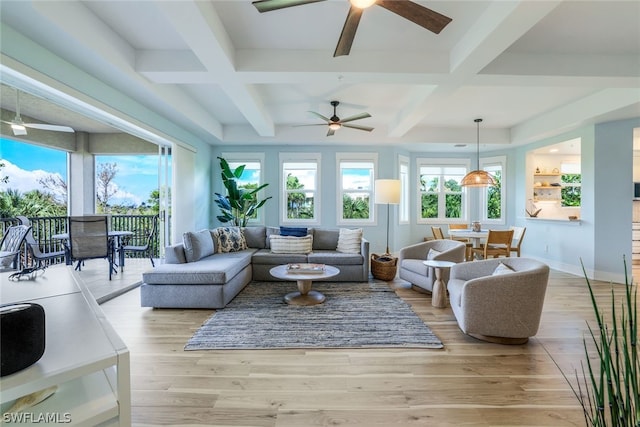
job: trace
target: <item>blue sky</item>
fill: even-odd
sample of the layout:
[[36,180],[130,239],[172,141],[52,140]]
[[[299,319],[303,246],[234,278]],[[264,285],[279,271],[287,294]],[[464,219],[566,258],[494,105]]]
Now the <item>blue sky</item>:
[[[0,191],[9,188],[25,192],[35,189],[42,189],[37,180],[51,173],[60,175],[61,179],[67,180],[67,153],[61,150],[57,150],[0,138],[0,157],[6,164],[2,172],[9,177],[9,184],[0,184]],[[157,155],[127,155],[125,156],[96,156],[96,163],[117,163],[117,173],[114,181],[118,190],[117,197],[113,199],[113,203],[132,203],[137,205],[148,200],[151,191],[157,188]]]

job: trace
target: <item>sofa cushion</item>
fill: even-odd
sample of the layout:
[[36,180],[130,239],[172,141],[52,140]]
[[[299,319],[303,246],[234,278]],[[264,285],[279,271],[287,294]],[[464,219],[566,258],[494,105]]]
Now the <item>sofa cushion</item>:
[[210,232],[216,240],[217,253],[222,253],[235,252],[247,249],[247,244],[244,235],[239,227],[219,227]]
[[265,265],[274,266],[291,263],[307,263],[307,254],[280,254],[271,252],[271,250],[267,249],[263,249],[255,252],[252,257],[252,264],[257,265]]
[[285,236],[305,237],[308,233],[306,227],[287,227],[281,226],[280,229],[280,235]]
[[147,271],[143,273],[143,282],[149,284],[161,284],[173,285],[188,284],[200,284],[204,285],[217,284],[225,284],[234,277],[248,265],[250,264],[254,249],[246,249],[248,250],[228,253],[217,253],[201,259],[197,262],[181,264],[160,264],[151,270]]
[[178,264],[187,263],[183,244],[176,244],[169,246],[165,247],[165,264]]
[[262,226],[252,226],[250,227],[246,227],[242,229],[246,242],[247,246],[250,248],[255,248],[262,249],[266,247],[266,228]]
[[353,254],[360,253],[361,243],[363,231],[361,228],[355,229],[351,229],[341,228],[339,231],[339,236],[336,251],[343,253],[351,253]]
[[271,235],[270,240],[271,251],[274,253],[287,254],[307,254],[312,251],[313,236],[309,235],[302,237],[289,236]]
[[281,230],[277,227],[266,227],[266,231],[265,248],[269,249],[270,247],[270,236],[275,235],[279,235],[280,231]]
[[194,262],[199,260],[214,253],[214,244],[209,230],[204,229],[196,232],[184,232],[183,237],[185,256],[187,262]]
[[365,261],[360,253],[355,254],[351,253],[343,253],[335,251],[323,250],[315,251],[307,255],[308,262],[313,263],[325,264],[337,266],[344,265],[362,265]]
[[336,250],[338,244],[339,232],[338,230],[315,229],[313,234],[314,238],[313,243],[313,250]]

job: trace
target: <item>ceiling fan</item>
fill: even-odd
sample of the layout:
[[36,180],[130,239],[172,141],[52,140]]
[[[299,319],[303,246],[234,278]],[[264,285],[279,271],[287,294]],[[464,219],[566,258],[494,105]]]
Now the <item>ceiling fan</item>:
[[[374,128],[366,126],[362,126],[348,123],[353,121],[370,117],[372,116],[368,113],[364,112],[342,119],[339,118],[336,113],[336,108],[339,104],[339,101],[332,101],[330,103],[333,107],[333,117],[328,118],[314,111],[310,111],[308,112],[324,120],[329,128],[326,136],[331,136],[335,134],[335,131],[343,127],[371,132]],[[299,126],[323,126],[326,124],[312,124],[310,125],[296,125]]]
[[[430,9],[408,0],[349,0],[351,5],[333,56],[335,57],[349,54],[352,46],[360,19],[364,9],[374,5],[378,5],[402,17],[415,23],[438,35],[452,20],[452,19]],[[326,0],[258,0],[252,2],[259,12],[265,12],[322,1]]]
[[27,135],[26,128],[38,129],[42,130],[72,133],[76,131],[70,127],[66,126],[41,123],[24,123],[20,115],[20,91],[16,89],[16,115],[12,121],[7,121],[3,120],[1,121],[10,125],[15,136]]

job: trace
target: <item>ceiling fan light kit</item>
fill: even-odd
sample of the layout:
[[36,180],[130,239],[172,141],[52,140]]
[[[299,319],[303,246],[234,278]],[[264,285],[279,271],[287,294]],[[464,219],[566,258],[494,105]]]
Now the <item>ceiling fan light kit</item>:
[[327,136],[331,136],[335,134],[335,131],[340,129],[343,127],[355,129],[370,132],[375,128],[371,127],[352,124],[348,122],[367,118],[372,116],[368,113],[364,112],[342,119],[337,116],[336,111],[339,101],[334,100],[330,103],[333,107],[333,115],[329,118],[319,113],[312,111],[308,111],[310,113],[326,122],[325,124],[297,125],[295,126],[322,126],[327,125],[329,129],[328,128]]
[[69,126],[54,125],[42,123],[24,123],[20,115],[20,91],[16,88],[16,115],[12,121],[1,121],[11,126],[14,136],[18,136],[27,135],[26,128],[38,129],[43,130],[73,133],[76,131]]
[[368,8],[374,4],[375,4],[376,0],[349,0],[352,6],[362,9]]
[[495,186],[496,182],[492,175],[485,171],[480,169],[479,162],[479,126],[483,119],[479,118],[474,120],[477,126],[477,168],[465,175],[460,184],[465,187],[484,187]]

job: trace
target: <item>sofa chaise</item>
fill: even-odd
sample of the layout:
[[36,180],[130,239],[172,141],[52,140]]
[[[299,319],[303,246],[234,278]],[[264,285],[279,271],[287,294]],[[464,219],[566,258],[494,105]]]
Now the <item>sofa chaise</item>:
[[280,233],[286,228],[257,226],[244,228],[232,227],[220,227],[216,229],[184,233],[182,243],[165,248],[165,262],[144,273],[141,288],[141,305],[145,307],[166,308],[223,308],[251,281],[279,281],[268,273],[274,266],[291,263],[320,263],[336,266],[340,271],[339,275],[325,280],[336,281],[367,281],[369,277],[369,242],[363,238],[361,230],[310,228],[305,231],[304,236],[285,236]]

